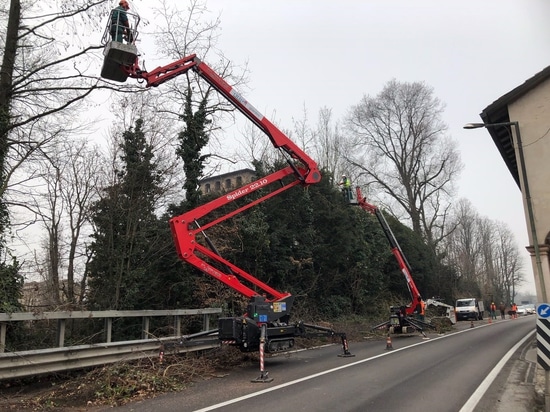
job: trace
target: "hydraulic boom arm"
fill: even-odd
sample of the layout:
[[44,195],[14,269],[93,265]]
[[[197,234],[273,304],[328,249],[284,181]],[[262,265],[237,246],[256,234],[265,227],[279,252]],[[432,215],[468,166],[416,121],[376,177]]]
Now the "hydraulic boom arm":
[[300,172],[298,169],[294,170],[299,180],[306,184],[318,183],[321,178],[316,162],[312,159],[295,144],[281,131],[267,119],[240,94],[234,89],[211,68],[194,54],[192,54],[165,66],[159,67],[149,72],[141,70],[137,64],[125,68],[129,77],[146,80],[146,87],[156,87],[165,82],[187,72],[191,69],[212,86],[266,134],[270,139],[274,147],[282,149],[292,158],[303,164],[306,168],[305,172]]
[[[157,68],[149,72],[141,70],[136,62],[131,66],[122,66],[129,77],[145,80],[147,87],[155,87],[167,81],[192,70],[220,93],[269,137],[274,147],[281,150],[288,164],[285,168],[257,180],[170,220],[170,224],[179,257],[200,270],[224,283],[249,298],[263,294],[269,295],[267,301],[288,301],[288,310],[291,302],[289,293],[279,292],[221,257],[205,234],[205,230],[250,208],[298,184],[305,186],[319,182],[321,178],[316,162],[297,146],[281,131],[267,119],[213,70],[193,54],[162,67]],[[205,223],[199,220],[216,210],[231,203],[239,200],[240,206],[228,213]],[[250,195],[261,189],[266,189],[276,182],[281,184],[270,191],[264,190],[256,197]],[[200,244],[196,238],[199,233],[203,234],[207,245]],[[245,280],[253,286],[244,285],[240,280]]]
[[359,187],[356,187],[357,202],[360,207],[366,211],[376,216],[390,245],[392,251],[399,265],[401,271],[405,277],[409,291],[411,295],[411,305],[405,308],[407,316],[411,314],[416,310],[417,306],[420,302],[421,296],[415,284],[411,274],[411,268],[403,253],[399,244],[396,239],[383,214],[377,207],[367,202],[363,196]]
[[[296,337],[340,337],[344,357],[353,356],[349,351],[345,333],[335,331],[330,328],[303,323],[289,323],[290,312],[294,297],[289,293],[278,291],[223,258],[205,233],[207,229],[232,217],[292,187],[299,185],[306,186],[319,182],[321,178],[316,162],[312,159],[207,65],[193,54],[148,72],[139,68],[137,48],[134,43],[137,36],[137,22],[130,31],[126,30],[126,43],[113,36],[112,18],[110,18],[103,37],[105,59],[101,73],[101,77],[122,83],[129,77],[145,82],[146,87],[156,87],[167,81],[192,70],[223,96],[268,136],[275,148],[279,149],[288,165],[281,170],[272,173],[170,220],[170,225],[179,258],[205,273],[215,278],[250,299],[244,315],[218,318],[218,338],[222,344],[238,346],[242,352],[260,351],[260,376],[255,382],[271,382],[263,364],[264,352],[287,351],[294,347]],[[197,241],[197,234],[202,234],[203,242]]]

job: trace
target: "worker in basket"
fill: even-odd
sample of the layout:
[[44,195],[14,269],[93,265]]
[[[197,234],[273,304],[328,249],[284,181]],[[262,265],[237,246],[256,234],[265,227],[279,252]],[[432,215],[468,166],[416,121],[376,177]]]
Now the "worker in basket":
[[119,6],[114,9],[111,14],[111,34],[112,40],[118,42],[122,43],[123,39],[130,43],[133,41],[128,20],[127,12],[130,8],[129,4],[127,0],[122,0],[119,2]]
[[344,173],[342,176],[342,180],[337,184],[342,187],[342,191],[344,195],[344,198],[348,201],[352,201],[353,197],[351,189],[351,181]]

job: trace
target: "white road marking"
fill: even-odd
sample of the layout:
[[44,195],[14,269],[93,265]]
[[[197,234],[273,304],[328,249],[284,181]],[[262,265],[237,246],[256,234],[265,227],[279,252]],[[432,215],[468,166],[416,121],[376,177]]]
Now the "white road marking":
[[506,363],[522,344],[537,331],[532,331],[527,335],[507,352],[506,354],[497,364],[491,371],[473,394],[460,410],[459,412],[472,412],[476,406],[504,366]]
[[[348,364],[314,374],[282,384],[278,385],[246,395],[193,411],[196,412],[207,412],[267,393],[281,389],[290,386],[331,373],[351,367],[401,351],[449,337],[456,334],[468,332],[483,327],[489,326],[492,324],[478,326],[474,329],[467,329],[450,334],[434,338],[428,341],[423,341],[412,345],[397,349]],[[459,412],[470,412],[472,411],[506,362],[519,347],[526,341],[528,337],[535,332],[531,332],[513,347],[495,367],[470,398]]]

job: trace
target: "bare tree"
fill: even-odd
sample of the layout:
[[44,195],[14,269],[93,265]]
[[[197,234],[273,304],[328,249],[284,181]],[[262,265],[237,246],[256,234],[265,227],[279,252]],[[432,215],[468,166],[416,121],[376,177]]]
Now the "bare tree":
[[[0,72],[0,237],[2,245],[8,230],[19,230],[33,224],[36,210],[28,214],[20,209],[29,210],[34,194],[38,192],[37,186],[42,182],[42,166],[29,164],[54,157],[57,143],[68,136],[80,135],[95,121],[88,115],[85,121],[77,122],[81,111],[91,108],[93,103],[87,99],[94,90],[113,87],[109,83],[99,79],[97,67],[100,32],[111,7],[107,0],[62,0],[54,2],[31,2],[24,0],[11,0],[3,2],[0,16],[0,34],[2,53]],[[56,253],[53,249],[50,261],[51,268],[59,267],[54,260]],[[55,236],[56,225],[52,225],[50,234]],[[98,42],[89,41],[97,35]]]
[[455,287],[455,294],[480,294],[488,300],[501,300],[509,302],[514,298],[516,287],[522,282],[521,267],[519,256],[519,249],[509,228],[504,224],[479,216],[469,201],[465,199],[461,199],[456,206],[453,225],[456,229],[444,240],[445,263],[456,271],[459,283]]
[[512,232],[506,225],[500,222],[495,225],[493,244],[496,273],[496,278],[494,279],[493,288],[496,294],[501,296],[506,302],[512,302],[515,300],[517,289],[524,281],[522,272],[523,268],[521,263],[519,251],[516,241]]
[[[94,121],[89,114],[94,103],[87,98],[97,89],[137,91],[138,87],[132,83],[126,86],[115,85],[98,77],[98,57],[103,46],[99,44],[100,35],[112,5],[106,0],[62,0],[55,2],[30,2],[18,0],[9,0],[6,4],[5,19],[0,19],[0,36],[3,40],[2,49],[3,53],[0,72],[0,196],[4,201],[4,194],[16,184],[12,180],[18,168],[26,162],[42,157],[49,150],[48,145],[63,136],[74,135],[89,127]],[[87,118],[79,123],[75,122],[83,110],[88,110]],[[89,41],[96,36],[98,41]]]
[[[480,254],[480,239],[478,235],[478,227],[477,223],[479,219],[478,213],[474,209],[470,201],[462,199],[457,203],[455,221],[456,228],[453,232],[445,241],[445,262],[455,270],[457,274],[461,289],[470,289],[473,285],[477,285],[477,280],[479,268]],[[473,290],[462,290],[463,292],[476,292]]]
[[[68,119],[72,119],[76,113],[67,110],[90,95],[95,88],[101,87],[96,73],[88,74],[92,52],[102,47],[98,45],[80,45],[78,36],[74,36],[75,41],[69,41],[64,33],[73,33],[88,25],[92,32],[97,26],[102,6],[107,4],[106,0],[92,2],[81,0],[58,4],[59,9],[53,10],[49,5],[42,3],[23,4],[18,0],[10,0],[8,18],[3,29],[4,39],[2,64],[0,70],[0,164],[3,172],[0,184],[0,197],[6,192],[11,169],[18,166],[30,155],[36,152],[49,139],[65,129]],[[53,121],[49,120],[53,114],[59,116]],[[13,154],[13,158],[8,158],[9,151]]]
[[[68,219],[67,238],[68,253],[64,255],[67,259],[67,268],[66,272],[67,284],[63,289],[64,295],[68,302],[81,304],[85,295],[87,254],[87,236],[89,232],[89,209],[91,204],[97,197],[99,177],[103,164],[97,147],[90,147],[83,140],[75,145],[66,145],[65,157],[60,165],[64,171],[61,177],[61,197],[65,210],[65,214]],[[74,287],[78,284],[78,290]]]
[[346,159],[353,165],[360,169],[367,179],[367,184],[371,184],[380,190],[380,203],[385,204],[390,211],[398,217],[402,217],[403,213],[410,220],[413,230],[424,237],[428,243],[436,250],[438,243],[450,232],[445,223],[450,211],[450,199],[454,190],[454,182],[462,168],[456,143],[446,135],[446,126],[441,119],[444,106],[433,94],[433,90],[424,83],[403,83],[393,80],[386,84],[380,94],[375,97],[366,96],[356,105],[352,107],[346,119],[346,127],[349,134],[351,148],[346,155]]
[[315,135],[315,147],[316,159],[321,168],[332,171],[331,179],[336,180],[336,173],[350,173],[350,170],[345,170],[344,159],[343,155],[345,151],[343,138],[340,132],[339,124],[333,120],[332,108],[324,107],[319,110],[318,116],[317,129]]
[[[293,140],[297,144],[307,153],[311,152],[315,144],[316,138],[316,131],[311,128],[308,118],[308,112],[305,106],[302,109],[302,118],[292,118],[293,127],[293,131],[296,136]],[[289,137],[292,137],[292,133],[288,132]]]
[[271,146],[269,140],[265,138],[264,134],[253,124],[250,122],[246,122],[242,131],[241,134],[243,138],[240,144],[240,150],[237,151],[235,158],[240,161],[246,164],[257,162],[273,162]]
[[[165,59],[177,60],[187,55],[195,54],[215,70],[217,74],[235,89],[246,88],[248,71],[246,62],[241,68],[224,56],[222,51],[217,49],[216,45],[220,29],[220,18],[209,14],[206,0],[190,0],[185,3],[170,2],[165,0],[161,0],[159,8],[154,11],[155,20],[160,22],[158,31],[154,33],[157,46],[157,52]],[[209,146],[212,153],[219,153],[208,157],[219,161],[235,161],[219,154],[221,150],[221,133],[225,134],[227,124],[234,122],[233,116],[236,108],[219,94],[213,92],[212,86],[203,80],[195,73],[191,71],[164,84],[162,92],[158,98],[158,111],[161,115],[171,118],[172,122],[179,120],[186,103],[188,89],[192,89],[192,103],[195,108],[199,106],[203,100],[207,100],[206,111],[210,121],[208,133],[210,137]],[[220,166],[210,162],[209,167],[214,169]]]
[[[25,208],[42,227],[45,231],[45,238],[42,243],[43,257],[35,255],[34,263],[37,273],[42,273],[48,289],[48,298],[50,303],[57,306],[64,303],[76,304],[81,303],[84,297],[86,278],[86,236],[90,233],[89,218],[89,206],[97,196],[98,184],[103,168],[101,156],[97,148],[91,147],[83,138],[57,142],[56,151],[52,151],[40,162],[34,162],[33,167],[38,173],[34,180],[34,193],[29,197],[30,187],[20,193],[26,195],[18,205]],[[32,225],[27,232],[27,236],[37,236],[37,225]]]

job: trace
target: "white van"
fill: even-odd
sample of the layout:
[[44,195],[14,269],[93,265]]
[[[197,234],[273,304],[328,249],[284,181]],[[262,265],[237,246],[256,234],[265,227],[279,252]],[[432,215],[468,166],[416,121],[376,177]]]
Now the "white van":
[[456,316],[457,320],[467,320],[471,319],[476,320],[483,320],[484,309],[483,302],[475,298],[463,298],[457,300],[455,306]]

